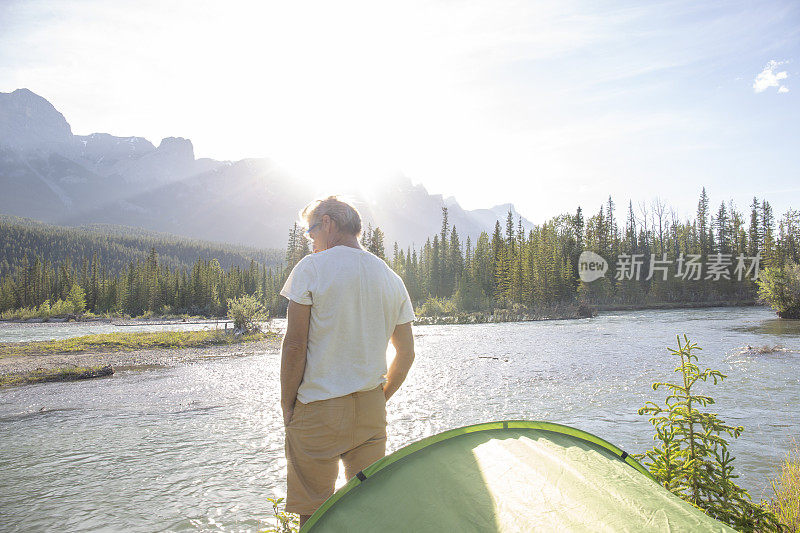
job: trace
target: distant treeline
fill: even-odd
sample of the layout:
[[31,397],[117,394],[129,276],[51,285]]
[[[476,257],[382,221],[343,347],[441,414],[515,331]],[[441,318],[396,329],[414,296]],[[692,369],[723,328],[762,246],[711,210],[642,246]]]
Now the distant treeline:
[[[767,266],[783,267],[787,263],[800,261],[800,211],[789,209],[777,223],[770,202],[753,198],[746,216],[732,202],[722,203],[713,212],[705,189],[701,190],[695,220],[680,220],[675,211],[659,199],[635,207],[629,201],[621,221],[615,204],[611,198],[587,219],[580,206],[575,213],[557,216],[526,231],[510,211],[503,225],[497,220],[493,233],[483,232],[474,243],[469,237],[463,242],[456,227],[450,227],[447,208],[443,206],[441,231],[427,240],[421,249],[394,247],[389,260],[384,248],[384,236],[380,228],[367,228],[362,239],[365,248],[387,261],[403,279],[412,299],[425,315],[515,309],[525,313],[579,301],[595,305],[652,305],[664,303],[740,302],[756,300],[757,292],[754,277]],[[591,282],[581,282],[579,259],[583,251],[592,251],[607,261],[608,270],[603,277]],[[286,256],[289,268],[306,253],[305,242],[291,237]]]
[[[474,244],[469,238],[463,244],[456,229],[448,224],[447,208],[443,208],[441,232],[428,240],[420,251],[394,249],[391,265],[403,278],[413,300],[422,306],[423,314],[519,309],[524,312],[580,301],[596,305],[633,304],[643,305],[672,302],[746,301],[756,299],[755,271],[770,266],[782,267],[788,261],[797,262],[800,258],[800,212],[790,209],[777,224],[769,201],[753,199],[747,219],[732,202],[722,203],[712,213],[707,193],[703,188],[694,220],[680,220],[673,210],[659,200],[635,208],[630,201],[620,223],[616,206],[611,198],[587,219],[580,207],[575,213],[558,216],[527,231],[509,214],[503,226],[498,220],[492,234],[482,233]],[[579,259],[583,251],[594,251],[608,262],[608,270],[603,277],[589,283],[580,280]]]
[[225,315],[227,298],[256,293],[274,295],[274,275],[280,276],[285,259],[282,251],[206,242],[115,226],[96,226],[85,228],[73,228],[54,226],[31,220],[3,215],[0,219],[0,312],[24,308],[33,309],[52,306],[60,300],[66,301],[74,284],[78,285],[86,297],[86,310],[97,314],[110,313],[138,316],[148,312],[155,314],[167,312],[211,315]]
[[[393,247],[392,259],[387,258],[381,228],[365,228],[362,246],[388,262],[403,279],[414,303],[425,315],[512,309],[525,313],[579,301],[597,305],[748,301],[756,298],[755,276],[758,269],[800,261],[800,212],[790,209],[777,223],[769,202],[754,197],[747,217],[730,202],[721,204],[713,213],[703,188],[694,220],[680,220],[672,209],[659,200],[636,208],[630,202],[621,222],[612,198],[587,219],[581,209],[553,218],[526,231],[510,212],[503,225],[498,220],[492,233],[483,232],[474,244],[469,237],[463,243],[456,228],[449,225],[447,208],[442,207],[442,227],[421,249]],[[287,302],[277,294],[292,267],[311,250],[298,225],[291,228],[285,253],[273,251],[262,262],[239,249],[200,249],[199,242],[183,247],[181,242],[157,243],[133,236],[126,246],[118,235],[110,238],[53,227],[34,229],[0,223],[0,312],[22,308],[33,309],[67,299],[74,284],[86,294],[86,310],[96,313],[141,314],[184,313],[218,316],[227,313],[227,300],[246,294],[256,295],[274,316],[284,314]],[[606,274],[593,282],[581,281],[580,258],[583,251],[592,251],[608,262]],[[142,246],[150,245],[142,258]]]
[[[217,259],[198,259],[190,268],[172,269],[160,263],[156,248],[152,248],[146,260],[132,262],[117,275],[109,273],[96,255],[91,261],[84,261],[77,269],[68,259],[55,266],[36,257],[31,262],[25,255],[11,274],[4,276],[0,282],[0,312],[18,309],[64,308],[56,302],[70,300],[75,286],[80,287],[85,310],[97,314],[123,314],[134,316],[157,314],[199,314],[207,316],[224,316],[227,312],[227,299],[255,293],[268,308],[279,312],[283,307],[276,297],[282,275],[281,269],[268,268],[252,260],[246,269],[236,265],[224,271]],[[36,316],[35,312],[25,316]]]

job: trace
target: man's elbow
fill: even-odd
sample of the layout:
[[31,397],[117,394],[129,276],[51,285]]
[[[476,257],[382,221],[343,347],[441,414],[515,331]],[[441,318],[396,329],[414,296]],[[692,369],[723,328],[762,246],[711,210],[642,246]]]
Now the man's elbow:
[[397,353],[397,356],[402,364],[406,368],[410,368],[415,360],[415,353],[413,349],[408,350],[404,350]]
[[283,352],[288,354],[295,355],[300,355],[305,356],[307,351],[307,342],[298,340],[290,339],[284,339],[282,347]]

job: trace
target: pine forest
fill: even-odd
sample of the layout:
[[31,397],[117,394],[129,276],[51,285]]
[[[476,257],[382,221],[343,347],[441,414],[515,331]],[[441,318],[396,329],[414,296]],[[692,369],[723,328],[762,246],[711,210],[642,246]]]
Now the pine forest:
[[[611,198],[588,218],[580,208],[528,229],[509,212],[505,220],[496,222],[493,232],[462,240],[457,228],[449,224],[447,208],[442,207],[442,227],[419,248],[394,246],[387,252],[382,229],[368,225],[361,236],[364,248],[386,261],[402,278],[419,314],[448,315],[510,310],[523,314],[535,314],[550,309],[586,304],[593,306],[654,306],[669,304],[749,303],[757,297],[756,279],[761,269],[800,262],[800,212],[790,209],[777,219],[768,201],[754,197],[746,215],[730,201],[712,209],[707,192],[702,189],[694,220],[679,220],[674,210],[659,200],[635,206],[630,201],[621,211]],[[0,222],[0,312],[7,316],[17,309],[38,309],[83,297],[85,312],[132,316],[174,314],[225,316],[229,299],[254,294],[274,317],[285,314],[286,302],[278,293],[292,267],[311,250],[297,223],[290,229],[285,253],[148,236],[144,237],[23,223],[6,218]],[[597,280],[587,281],[582,274],[582,254],[588,250],[606,261],[606,270]]]

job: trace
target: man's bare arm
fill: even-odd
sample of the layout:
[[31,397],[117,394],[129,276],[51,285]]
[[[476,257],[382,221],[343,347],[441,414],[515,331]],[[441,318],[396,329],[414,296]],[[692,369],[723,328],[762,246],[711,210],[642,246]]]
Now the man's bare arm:
[[384,394],[387,400],[397,391],[404,381],[411,367],[415,357],[413,336],[411,322],[396,325],[391,337],[391,341],[396,351],[396,355],[391,364],[386,375],[387,381],[384,387]]
[[280,378],[281,382],[281,405],[286,426],[291,419],[297,395],[297,392],[303,377],[306,364],[308,336],[311,306],[298,303],[290,300],[287,312],[287,329],[283,340]]

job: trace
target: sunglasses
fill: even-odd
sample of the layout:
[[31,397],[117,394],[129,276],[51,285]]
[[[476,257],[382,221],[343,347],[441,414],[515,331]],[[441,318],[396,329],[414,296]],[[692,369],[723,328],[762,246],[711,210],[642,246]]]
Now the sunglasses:
[[310,234],[316,227],[320,225],[320,221],[311,226],[303,233],[304,235],[307,239],[311,239],[311,235]]

